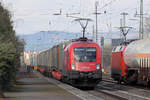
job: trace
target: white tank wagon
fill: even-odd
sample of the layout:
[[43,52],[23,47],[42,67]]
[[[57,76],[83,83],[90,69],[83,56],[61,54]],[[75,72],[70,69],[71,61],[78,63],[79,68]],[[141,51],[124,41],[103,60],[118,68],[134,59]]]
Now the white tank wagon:
[[141,39],[143,40],[138,40],[130,43],[125,49],[125,51],[123,55],[124,55],[124,59],[125,65],[127,69],[127,76],[129,77],[128,80],[134,80],[134,82],[137,82],[141,84],[148,85],[150,86],[150,40],[148,39]]
[[125,64],[130,68],[137,68],[146,67],[150,67],[150,40],[148,39],[144,39],[142,40],[138,40],[133,42],[128,45],[127,46],[125,50],[124,55]]

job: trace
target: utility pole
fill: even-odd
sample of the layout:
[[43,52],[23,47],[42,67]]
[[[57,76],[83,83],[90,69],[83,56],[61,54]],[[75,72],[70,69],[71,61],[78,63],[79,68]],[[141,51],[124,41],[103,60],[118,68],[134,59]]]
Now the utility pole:
[[95,21],[96,26],[96,32],[95,30],[96,36],[96,43],[98,39],[98,24],[97,19],[98,21],[98,15],[102,13],[98,13],[97,10],[98,5],[98,1],[96,1],[95,4],[95,14],[94,12],[95,16],[96,20],[95,18],[96,22]]
[[126,25],[126,16],[129,14],[124,12],[120,14],[123,16],[123,27],[127,26]]
[[98,2],[95,2],[95,9],[96,21],[96,43],[97,41],[98,30],[97,27],[98,27],[97,24],[97,10]]
[[[144,19],[143,6],[143,0],[140,0],[140,14],[136,14],[138,13],[136,11],[135,17],[138,17],[140,18],[139,31],[139,39],[143,39],[144,37],[144,23],[143,19]],[[137,16],[137,15],[138,15],[139,16]]]
[[[128,13],[125,13],[125,12],[121,13],[122,16],[123,16],[123,21],[121,20],[121,25],[122,27],[120,27],[122,33],[123,35],[126,43],[126,35],[127,35],[128,31],[126,31],[126,17],[128,15]],[[126,31],[126,32],[125,32]]]
[[96,41],[94,40],[95,28],[93,24],[93,34],[92,38],[93,36],[93,41]]
[[[123,27],[122,22],[123,24],[122,17],[120,20],[120,27]],[[120,32],[120,39],[124,38],[123,37],[121,29]]]
[[50,32],[51,26],[51,21],[49,21],[49,27],[48,32]]
[[129,14],[124,12],[120,14],[123,16],[123,21],[121,18],[120,21],[120,28],[119,26],[121,33],[122,31],[122,33],[124,37],[124,41],[126,42],[126,35],[127,35],[129,31],[132,27],[130,27],[126,26],[126,16]]
[[139,34],[139,39],[143,39],[144,32],[143,23],[143,0],[140,0],[140,21]]

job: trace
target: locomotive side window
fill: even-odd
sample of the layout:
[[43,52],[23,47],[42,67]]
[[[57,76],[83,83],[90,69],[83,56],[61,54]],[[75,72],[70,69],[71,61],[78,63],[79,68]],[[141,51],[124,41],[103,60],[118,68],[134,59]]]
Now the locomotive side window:
[[94,47],[77,47],[79,48],[74,48],[74,53],[75,57],[74,58],[76,62],[96,62],[96,48]]

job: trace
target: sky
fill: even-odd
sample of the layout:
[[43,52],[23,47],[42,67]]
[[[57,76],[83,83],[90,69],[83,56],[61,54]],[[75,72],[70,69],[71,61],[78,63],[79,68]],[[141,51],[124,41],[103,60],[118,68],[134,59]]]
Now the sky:
[[[81,32],[81,28],[79,24],[79,23],[74,21],[75,19],[70,17],[66,17],[66,14],[76,13],[80,13],[81,14],[71,15],[73,16],[85,18],[90,18],[94,21],[89,22],[86,32],[91,33],[93,32],[93,24],[95,27],[95,15],[93,14],[95,11],[95,2],[97,2],[98,10],[99,13],[101,13],[98,17],[98,32],[112,32],[118,31],[118,27],[120,26],[120,18],[122,18],[123,17],[119,14],[123,12],[129,13],[126,17],[126,22],[128,26],[130,26],[134,27],[133,31],[138,31],[139,22],[139,18],[135,16],[136,12],[138,15],[139,13],[140,0],[5,0],[1,0],[6,8],[11,11],[13,23],[16,34],[21,35],[30,34],[35,33],[41,31],[54,31],[77,32]],[[144,0],[144,10],[145,16],[149,16],[149,12],[150,10],[148,6],[150,5],[150,1],[148,0]],[[61,15],[54,15],[55,13],[59,13],[61,8]],[[138,19],[136,20],[129,20],[131,19]]]

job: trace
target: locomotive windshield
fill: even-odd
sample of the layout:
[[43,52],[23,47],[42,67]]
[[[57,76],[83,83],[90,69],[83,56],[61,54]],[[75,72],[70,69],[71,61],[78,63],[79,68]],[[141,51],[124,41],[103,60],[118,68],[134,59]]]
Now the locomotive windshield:
[[96,62],[96,48],[94,47],[76,47],[78,48],[74,48],[74,58],[76,62]]

